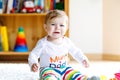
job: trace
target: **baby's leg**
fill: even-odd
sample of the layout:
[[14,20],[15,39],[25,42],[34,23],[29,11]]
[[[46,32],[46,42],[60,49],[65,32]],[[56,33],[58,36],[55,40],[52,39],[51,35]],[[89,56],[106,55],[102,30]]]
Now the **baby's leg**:
[[59,74],[55,72],[53,68],[47,67],[40,70],[40,80],[61,80]]
[[62,80],[88,80],[86,78],[88,77],[86,76],[81,74],[79,71],[75,70],[71,67],[66,67],[66,70],[63,76]]

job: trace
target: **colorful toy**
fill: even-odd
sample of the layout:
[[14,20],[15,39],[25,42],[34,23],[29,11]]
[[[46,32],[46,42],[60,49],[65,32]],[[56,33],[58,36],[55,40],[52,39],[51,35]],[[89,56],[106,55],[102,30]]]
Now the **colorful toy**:
[[117,80],[120,80],[120,73],[115,73],[115,78],[117,78]]
[[21,12],[26,13],[31,13],[35,12],[35,7],[34,2],[29,0],[30,1],[24,1],[22,10],[21,11]]
[[19,27],[18,34],[16,41],[16,45],[15,46],[14,51],[19,52],[27,52],[28,50],[28,46],[27,48],[26,41],[23,27]]
[[100,78],[100,80],[107,80],[107,77],[105,75],[101,75]]

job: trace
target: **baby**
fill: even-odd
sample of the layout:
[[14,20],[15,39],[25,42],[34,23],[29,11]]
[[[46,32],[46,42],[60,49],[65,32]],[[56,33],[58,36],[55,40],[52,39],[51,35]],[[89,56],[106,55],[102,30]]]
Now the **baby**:
[[[47,35],[38,41],[35,47],[31,52],[29,55],[28,60],[30,66],[32,71],[35,72],[37,72],[39,69],[39,74],[40,80],[79,80],[86,79],[86,76],[82,75],[80,72],[75,70],[67,64],[66,57],[68,54],[68,53],[76,60],[84,65],[84,67],[88,68],[89,66],[89,62],[87,58],[82,52],[80,49],[75,46],[69,38],[65,36],[66,32],[67,31],[69,27],[68,26],[68,17],[64,11],[60,10],[53,10],[49,12],[48,12],[45,19],[44,28],[47,33]],[[37,60],[40,59],[40,61]]]

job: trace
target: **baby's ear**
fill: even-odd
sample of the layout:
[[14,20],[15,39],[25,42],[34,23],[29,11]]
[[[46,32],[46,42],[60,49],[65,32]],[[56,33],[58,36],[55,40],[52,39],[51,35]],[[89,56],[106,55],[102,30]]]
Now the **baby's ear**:
[[45,23],[44,26],[45,32],[47,29],[47,25]]

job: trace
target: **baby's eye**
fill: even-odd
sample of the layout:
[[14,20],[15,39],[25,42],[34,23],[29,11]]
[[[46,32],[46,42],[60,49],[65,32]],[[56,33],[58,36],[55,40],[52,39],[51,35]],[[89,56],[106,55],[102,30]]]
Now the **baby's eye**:
[[59,25],[62,27],[64,27],[64,25]]
[[56,24],[53,23],[50,25],[54,26]]

